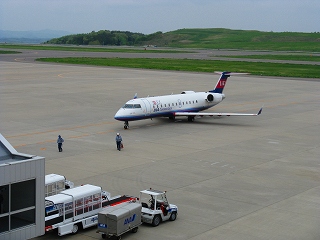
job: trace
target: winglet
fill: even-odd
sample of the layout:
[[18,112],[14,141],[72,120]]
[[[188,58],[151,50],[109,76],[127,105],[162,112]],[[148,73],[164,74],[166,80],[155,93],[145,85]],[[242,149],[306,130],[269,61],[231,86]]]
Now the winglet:
[[263,107],[261,107],[257,115],[260,115],[262,112]]
[[133,99],[136,99],[137,98],[137,94],[136,92]]

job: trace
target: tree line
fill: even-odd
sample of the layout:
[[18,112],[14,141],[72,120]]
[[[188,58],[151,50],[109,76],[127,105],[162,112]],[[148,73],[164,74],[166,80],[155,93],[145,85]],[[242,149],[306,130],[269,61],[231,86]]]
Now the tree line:
[[86,33],[69,35],[58,38],[55,38],[48,41],[45,43],[52,44],[61,44],[84,45],[112,45],[119,46],[123,45],[132,46],[144,42],[153,38],[155,34],[162,34],[162,32],[158,32],[153,34],[147,35],[140,33],[135,33],[127,31],[117,31],[101,30],[97,32],[93,31],[90,33]]

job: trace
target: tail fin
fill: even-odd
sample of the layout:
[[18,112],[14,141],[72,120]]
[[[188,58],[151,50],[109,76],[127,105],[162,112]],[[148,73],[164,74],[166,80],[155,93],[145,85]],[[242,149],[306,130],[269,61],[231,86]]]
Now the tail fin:
[[217,83],[214,89],[208,92],[217,93],[222,93],[225,86],[226,82],[228,78],[229,76],[230,78],[230,72],[222,72],[218,82]]

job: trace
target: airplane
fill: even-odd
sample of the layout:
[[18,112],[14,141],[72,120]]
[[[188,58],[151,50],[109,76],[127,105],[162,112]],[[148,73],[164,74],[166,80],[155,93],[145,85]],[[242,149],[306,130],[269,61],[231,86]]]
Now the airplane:
[[137,94],[130,100],[125,103],[117,112],[113,118],[120,121],[124,121],[124,129],[129,129],[129,121],[133,121],[145,119],[150,119],[158,117],[169,117],[169,119],[175,119],[176,116],[186,116],[189,122],[193,122],[195,117],[214,116],[257,116],[261,114],[262,108],[255,114],[247,113],[216,113],[200,112],[216,105],[225,99],[225,95],[222,93],[228,78],[233,73],[224,71],[221,75],[214,89],[206,92],[183,91],[181,94],[175,94],[142,98],[137,98]]

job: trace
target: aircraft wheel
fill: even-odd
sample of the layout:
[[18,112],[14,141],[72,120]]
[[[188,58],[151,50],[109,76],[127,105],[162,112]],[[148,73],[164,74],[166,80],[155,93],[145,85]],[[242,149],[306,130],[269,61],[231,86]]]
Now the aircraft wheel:
[[188,122],[193,122],[194,121],[194,117],[190,117],[190,115],[188,118]]
[[129,128],[129,124],[128,121],[125,121],[124,125],[124,129],[128,129]]

